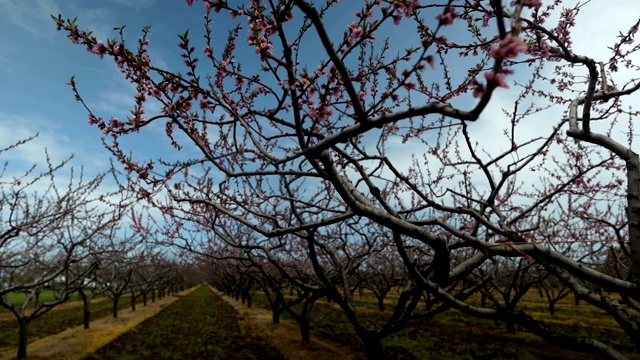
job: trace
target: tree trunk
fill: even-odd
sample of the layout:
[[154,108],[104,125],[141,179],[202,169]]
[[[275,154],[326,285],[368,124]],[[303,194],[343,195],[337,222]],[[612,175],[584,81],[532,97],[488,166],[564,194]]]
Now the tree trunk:
[[143,295],[143,306],[147,306],[147,293],[145,292],[141,295]]
[[273,306],[272,311],[272,320],[274,324],[279,324],[280,322],[280,313],[279,309],[275,306]]
[[152,303],[156,302],[155,301],[155,290],[152,290],[151,293]]
[[630,151],[629,158],[626,162],[627,180],[627,208],[628,230],[628,236],[630,245],[631,261],[631,273],[632,281],[637,283],[640,282],[640,159],[637,153]]
[[364,343],[367,356],[368,360],[382,360],[386,359],[384,349],[382,345],[381,341],[378,337],[370,336]]
[[82,288],[78,291],[80,295],[83,302],[83,321],[84,329],[89,329],[90,325],[90,306],[88,297],[84,292]]
[[26,358],[27,354],[27,350],[28,332],[29,321],[23,319],[19,319],[19,340],[17,358],[22,359]]
[[85,303],[84,307],[83,308],[83,319],[84,329],[89,329],[90,327],[90,314],[91,316],[90,308],[88,303]]
[[41,291],[37,290],[36,291],[35,299],[34,308],[37,308],[40,304],[40,297]]
[[133,292],[131,292],[131,307],[132,311],[136,311],[136,300],[135,293]]
[[384,296],[377,296],[378,304],[378,309],[380,312],[384,312]]
[[251,308],[252,306],[252,298],[250,294],[248,294],[246,295],[247,301],[247,307]]
[[555,304],[557,304],[553,301],[549,301],[549,304],[550,316],[554,316],[555,312]]
[[112,310],[113,314],[113,318],[117,318],[118,316],[118,308],[119,296],[114,296],[112,300],[113,300],[113,306]]
[[298,321],[300,330],[301,338],[303,344],[308,344],[310,340],[310,325],[308,319],[305,317],[300,317]]

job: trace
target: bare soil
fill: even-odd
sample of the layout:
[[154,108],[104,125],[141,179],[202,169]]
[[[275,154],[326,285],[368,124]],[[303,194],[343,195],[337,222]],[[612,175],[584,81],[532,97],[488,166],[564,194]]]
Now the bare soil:
[[300,338],[300,334],[298,326],[294,323],[290,321],[282,319],[279,324],[273,324],[271,312],[263,308],[256,306],[249,308],[241,302],[214,289],[211,289],[233,307],[239,313],[238,320],[242,326],[246,326],[252,335],[261,337],[268,343],[279,350],[288,360],[335,360],[339,359],[354,360],[358,359],[346,348],[334,343],[325,340],[312,337],[309,345],[303,345]]

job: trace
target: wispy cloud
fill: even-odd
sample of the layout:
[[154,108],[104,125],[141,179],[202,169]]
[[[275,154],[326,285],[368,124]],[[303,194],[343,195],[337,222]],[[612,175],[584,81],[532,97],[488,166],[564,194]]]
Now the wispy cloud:
[[0,133],[11,135],[0,137],[0,148],[5,148],[21,140],[37,135],[34,139],[12,150],[2,154],[2,160],[10,162],[16,171],[36,165],[40,167],[46,167],[46,152],[54,164],[65,160],[73,155],[72,165],[86,167],[89,172],[100,172],[109,167],[109,160],[105,153],[99,153],[101,145],[92,140],[84,139],[79,134],[68,131],[68,127],[61,123],[52,121],[36,115],[26,113],[20,114],[14,114],[0,113]]
[[53,38],[56,33],[50,30],[54,27],[50,17],[51,14],[57,14],[61,11],[54,1],[47,0],[37,0],[28,2],[7,0],[0,0],[0,8],[2,8],[2,12],[0,12],[0,19],[4,18],[11,23],[26,31],[34,37],[39,38]]
[[154,0],[116,0],[115,2],[121,5],[133,8],[137,10],[142,9],[149,8],[156,5],[156,1]]

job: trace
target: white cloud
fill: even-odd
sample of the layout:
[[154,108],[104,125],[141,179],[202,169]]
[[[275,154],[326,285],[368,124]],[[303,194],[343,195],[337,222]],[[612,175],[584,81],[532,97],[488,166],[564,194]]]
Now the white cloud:
[[156,5],[156,1],[154,0],[116,0],[116,4],[117,3],[121,5],[133,8],[137,10],[151,7]]
[[60,13],[60,9],[53,1],[45,0],[37,0],[28,2],[7,0],[0,0],[0,7],[2,10],[0,17],[7,18],[9,22],[25,30],[33,36],[39,38],[52,38],[55,34],[53,21],[51,20],[50,15],[56,15]]

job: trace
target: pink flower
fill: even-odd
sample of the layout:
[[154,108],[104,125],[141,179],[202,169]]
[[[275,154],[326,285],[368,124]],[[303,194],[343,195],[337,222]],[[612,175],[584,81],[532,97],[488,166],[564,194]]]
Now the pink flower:
[[485,91],[485,89],[483,85],[478,83],[479,84],[475,86],[472,94],[474,98],[481,98]]
[[349,25],[349,27],[351,30],[351,36],[353,39],[357,39],[361,37],[363,34],[363,30],[357,22],[353,22],[353,23]]
[[80,37],[79,36],[70,34],[70,35],[66,36],[75,44],[79,44],[81,41]]
[[428,64],[429,64],[432,69],[435,69],[434,57],[432,55],[428,55],[425,59]]
[[527,46],[520,38],[512,36],[511,34],[507,34],[504,39],[502,39],[497,47],[492,47],[490,51],[491,56],[496,59],[509,58],[514,58],[518,56],[518,54],[527,50]]
[[411,90],[416,88],[416,84],[413,82],[407,82],[403,84],[403,87],[408,90]]
[[438,14],[435,19],[439,21],[439,25],[445,26],[452,25],[454,20],[459,15],[455,12],[455,8],[451,7],[452,6],[447,6],[444,11],[444,13]]
[[487,81],[487,83],[492,83],[499,87],[508,88],[510,87],[506,84],[505,79],[504,73],[496,73],[493,71],[488,71],[484,73],[484,75]]
[[204,49],[204,53],[207,57],[211,58],[213,55],[213,48],[212,50],[211,46],[207,45]]
[[294,13],[295,12],[291,11],[290,12],[289,11],[285,17],[285,21],[289,21],[293,19],[294,17]]
[[161,98],[162,94],[160,90],[156,88],[152,88],[150,92],[151,96],[152,96],[159,99]]

